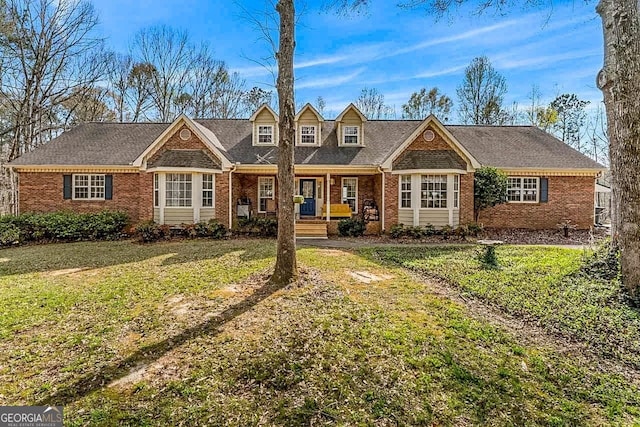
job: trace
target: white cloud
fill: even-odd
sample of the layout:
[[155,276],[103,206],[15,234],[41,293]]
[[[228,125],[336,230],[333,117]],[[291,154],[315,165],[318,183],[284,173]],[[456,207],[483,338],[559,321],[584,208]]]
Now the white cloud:
[[310,80],[306,80],[302,79],[296,81],[296,89],[321,88],[334,87],[351,81],[364,72],[366,68],[362,67],[346,75],[342,75],[338,73],[335,73],[335,76],[325,77],[321,77]]

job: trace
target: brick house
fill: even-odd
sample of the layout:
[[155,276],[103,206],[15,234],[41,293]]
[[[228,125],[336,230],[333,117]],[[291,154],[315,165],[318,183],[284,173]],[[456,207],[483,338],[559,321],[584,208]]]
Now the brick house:
[[[473,221],[473,171],[484,165],[498,167],[509,175],[508,203],[482,212],[479,219],[486,227],[551,229],[564,219],[569,219],[581,229],[593,226],[595,179],[605,168],[545,132],[530,126],[470,126],[444,125],[432,116],[422,120],[367,120],[352,103],[334,120],[326,120],[308,103],[296,116],[297,125],[295,159],[296,188],[306,201],[295,208],[298,224],[318,224],[323,233],[335,233],[339,218],[352,215],[366,215],[368,233],[378,233],[389,229],[393,224],[455,226]],[[150,219],[167,224],[193,223],[214,218],[229,227],[240,216],[274,215],[276,211],[278,115],[265,104],[249,119],[194,120],[182,115],[171,123],[85,123],[65,133],[49,143],[9,163],[19,175],[19,212],[124,210],[134,223]]]

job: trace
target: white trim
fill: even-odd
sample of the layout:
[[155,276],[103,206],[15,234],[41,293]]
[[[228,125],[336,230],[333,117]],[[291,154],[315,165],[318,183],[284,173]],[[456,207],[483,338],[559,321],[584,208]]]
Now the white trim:
[[330,222],[331,206],[330,194],[331,180],[331,176],[329,172],[327,172],[326,177],[326,201],[325,199],[326,209],[325,213],[326,217],[326,221],[329,223]]
[[367,120],[366,116],[352,103],[350,103],[338,116],[335,120],[337,122],[341,122],[348,111],[353,110],[355,111],[360,118],[362,122],[366,122]]
[[[297,137],[298,146],[306,146],[310,147],[314,146],[318,146],[318,130],[319,126],[315,125],[307,124],[298,124],[297,127],[298,139]],[[308,135],[303,135],[302,130],[304,127],[309,128],[313,128],[313,132],[314,142],[312,143],[302,143],[303,136],[310,136]]]
[[221,174],[223,170],[215,169],[198,168],[182,167],[157,167],[151,168],[146,170],[146,172],[152,173],[158,173],[156,172],[165,173],[196,173],[217,174]]
[[265,103],[260,106],[252,115],[249,119],[250,122],[254,122],[259,114],[265,109],[271,114],[275,121],[275,122],[279,122],[279,117],[277,113],[267,104]]
[[[254,146],[277,146],[276,139],[276,133],[275,128],[276,128],[275,124],[269,124],[255,123],[254,126],[255,135],[254,140]],[[271,142],[260,142],[260,135],[266,136],[269,134],[260,134],[260,127],[265,128],[271,128]]]
[[[341,133],[340,137],[339,146],[344,147],[360,147],[364,146],[363,142],[362,129],[362,125],[342,125],[342,123],[340,127],[341,129]],[[356,133],[357,143],[346,143],[345,140],[347,136],[355,136],[353,135],[346,135],[345,130],[347,128],[354,128],[358,131]]]
[[461,174],[467,174],[468,172],[464,170],[452,169],[412,169],[410,170],[397,170],[390,172],[394,175],[424,174],[438,175]]
[[[403,174],[405,175],[400,175],[398,178],[398,209],[411,210],[413,209],[413,199],[412,201],[413,195],[412,197],[413,188],[412,175],[410,174]],[[411,195],[410,199],[411,205],[410,207],[402,207],[402,192],[403,194],[402,185],[402,177],[405,176],[409,176],[409,183],[411,187],[409,191],[410,195]]]
[[309,110],[315,115],[317,119],[320,123],[324,122],[324,118],[322,116],[310,103],[306,103],[296,115],[294,119],[297,122],[305,111]]
[[183,114],[182,114],[172,122],[163,133],[150,144],[130,165],[138,167],[142,170],[146,170],[146,159],[164,145],[169,138],[176,132],[181,124],[186,125],[205,146],[221,161],[223,168],[229,168],[232,164],[229,160],[216,145],[216,142],[220,144],[216,137],[214,142],[205,134],[196,123]]
[[470,172],[482,166],[444,126],[436,117],[430,114],[402,144],[395,150],[391,154],[383,163],[381,167],[388,168],[392,168],[393,161],[419,136],[432,124],[444,138],[447,143],[466,158],[470,164],[467,169]]
[[261,197],[260,194],[260,181],[263,180],[271,180],[272,184],[272,194],[270,198],[271,200],[275,200],[275,177],[273,176],[268,176],[264,177],[258,177],[257,190],[257,212],[260,213],[267,213],[266,209],[264,210],[260,210],[260,201],[262,198],[267,199],[269,199],[269,197]]
[[[71,200],[78,201],[102,201],[106,200],[106,174],[95,174],[81,173],[71,174],[72,186],[72,196]],[[76,197],[76,176],[87,176],[87,198],[80,198]],[[91,197],[91,188],[101,188],[98,186],[91,186],[91,177],[103,177],[103,183],[102,187],[103,191],[103,197]],[[81,188],[85,188],[84,186]]]
[[355,194],[355,210],[351,212],[354,214],[358,214],[358,205],[359,181],[358,177],[342,177],[341,180],[341,189],[340,187],[341,195],[341,203],[346,205],[345,201],[344,192],[344,184],[345,180],[354,179],[355,179],[356,183]]
[[[521,184],[520,188],[519,188],[521,192],[519,201],[512,201],[507,199],[507,204],[536,204],[540,203],[540,194],[541,190],[540,183],[540,177],[530,176],[508,176],[508,179],[521,179]],[[536,179],[536,201],[527,201],[523,200],[524,193],[522,194],[523,189],[522,186],[523,185],[522,180],[526,179]],[[507,191],[510,189],[507,187]]]

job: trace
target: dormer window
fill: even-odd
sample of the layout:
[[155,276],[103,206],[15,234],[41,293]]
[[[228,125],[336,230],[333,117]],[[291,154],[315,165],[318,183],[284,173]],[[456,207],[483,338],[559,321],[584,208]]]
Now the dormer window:
[[359,145],[360,143],[359,138],[359,134],[360,126],[343,126],[343,145]]
[[270,125],[258,125],[258,139],[257,143],[260,145],[273,145],[273,134],[274,126]]
[[300,128],[301,135],[300,144],[303,145],[316,145],[316,133],[317,127],[315,126],[302,125]]

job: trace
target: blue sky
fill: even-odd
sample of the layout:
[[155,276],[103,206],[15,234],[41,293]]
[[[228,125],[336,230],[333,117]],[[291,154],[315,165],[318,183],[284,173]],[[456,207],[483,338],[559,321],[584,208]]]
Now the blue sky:
[[[421,11],[406,11],[396,8],[396,1],[373,0],[367,13],[346,17],[323,11],[311,1],[297,5],[302,14],[297,28],[296,67],[296,103],[313,102],[322,95],[327,103],[327,117],[333,117],[357,97],[363,87],[377,88],[384,95],[386,103],[395,107],[398,113],[413,91],[436,86],[457,102],[455,89],[462,81],[464,69],[475,56],[487,55],[497,70],[505,76],[509,88],[506,101],[525,104],[532,85],[537,84],[546,102],[563,93],[575,93],[597,106],[603,97],[595,85],[595,77],[602,64],[603,48],[601,22],[595,12],[595,3],[578,0],[553,1],[553,10],[516,8],[506,16],[463,14],[437,20]],[[112,49],[126,52],[129,41],[138,29],[155,24],[165,24],[188,31],[195,42],[206,41],[212,46],[217,58],[223,60],[246,79],[248,85],[272,89],[273,80],[268,71],[254,63],[269,54],[269,47],[245,15],[244,8],[258,16],[265,8],[265,0],[238,1],[212,0],[205,2],[190,0],[96,0],[95,5],[101,19],[101,31],[105,34]],[[451,122],[457,122],[457,115],[452,115]]]

